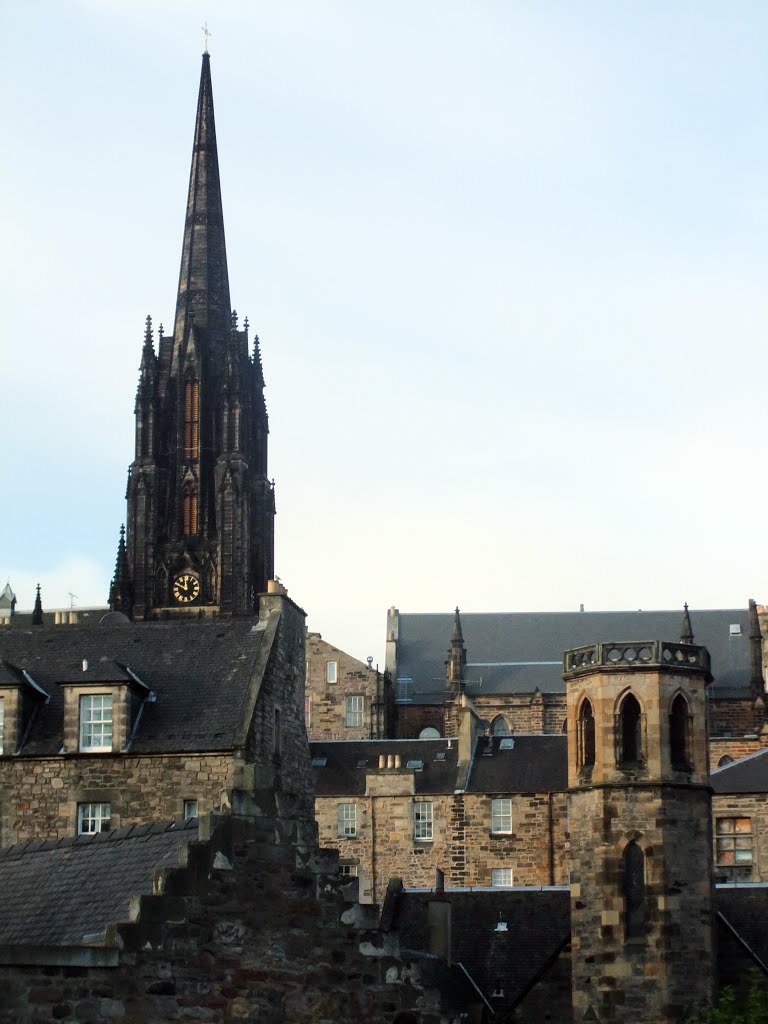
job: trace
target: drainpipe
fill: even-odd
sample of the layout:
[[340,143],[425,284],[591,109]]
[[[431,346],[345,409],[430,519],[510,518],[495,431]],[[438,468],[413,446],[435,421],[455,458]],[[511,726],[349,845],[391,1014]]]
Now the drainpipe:
[[555,863],[554,840],[554,823],[553,800],[553,795],[550,791],[548,795],[548,821],[549,843],[549,884],[555,886]]

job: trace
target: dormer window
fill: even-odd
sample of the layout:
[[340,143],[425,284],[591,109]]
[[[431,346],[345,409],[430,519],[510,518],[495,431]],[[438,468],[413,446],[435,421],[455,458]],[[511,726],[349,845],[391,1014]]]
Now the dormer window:
[[96,661],[82,660],[81,667],[71,675],[57,681],[64,691],[64,736],[63,753],[78,753],[87,755],[126,752],[130,747],[132,740],[138,729],[147,703],[154,703],[155,697],[151,690],[129,666],[104,657]]
[[111,694],[95,694],[80,697],[80,732],[79,749],[84,752],[107,752],[112,750],[113,734],[113,699]]
[[6,661],[0,661],[0,755],[13,755],[19,753],[28,735],[30,727],[40,708],[48,699],[48,695],[39,685],[28,672]]

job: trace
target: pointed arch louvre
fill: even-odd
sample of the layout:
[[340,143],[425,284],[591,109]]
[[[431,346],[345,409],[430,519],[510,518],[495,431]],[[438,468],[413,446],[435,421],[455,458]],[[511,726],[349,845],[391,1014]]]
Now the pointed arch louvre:
[[[196,379],[190,378],[185,382],[184,411],[184,452],[186,461],[194,460],[199,457],[199,383]],[[189,531],[184,532],[197,532]]]
[[183,528],[185,535],[195,535],[198,531],[198,498],[196,489],[190,487],[185,490],[183,502]]

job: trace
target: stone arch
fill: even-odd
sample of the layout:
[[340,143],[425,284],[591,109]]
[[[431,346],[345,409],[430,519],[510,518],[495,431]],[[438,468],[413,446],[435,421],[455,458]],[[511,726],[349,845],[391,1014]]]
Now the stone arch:
[[595,765],[596,750],[594,710],[589,696],[583,695],[577,709],[577,763],[579,768],[590,768]]
[[638,765],[644,763],[643,744],[645,717],[643,706],[634,691],[629,688],[620,694],[616,702],[614,719],[615,727],[616,758],[618,766],[629,766]]
[[626,845],[622,854],[622,888],[624,907],[624,930],[626,939],[639,939],[645,934],[646,920],[646,854],[636,839],[631,839]]
[[670,759],[673,768],[680,770],[690,770],[692,762],[692,714],[689,701],[686,695],[682,690],[678,690],[670,702],[669,724]]
[[506,719],[503,715],[498,715],[491,721],[491,734],[495,736],[508,736],[512,734],[512,731]]

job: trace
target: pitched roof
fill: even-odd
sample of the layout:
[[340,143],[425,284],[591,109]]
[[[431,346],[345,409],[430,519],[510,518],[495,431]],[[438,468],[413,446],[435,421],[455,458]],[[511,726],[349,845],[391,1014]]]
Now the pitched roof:
[[82,679],[82,659],[86,658],[95,676],[101,663],[113,673],[115,663],[133,673],[153,691],[157,700],[145,706],[140,726],[130,748],[135,753],[151,753],[231,749],[260,679],[257,661],[262,665],[273,631],[261,621],[251,618],[238,620],[195,620],[189,623],[133,623],[129,626],[97,625],[22,628],[12,625],[0,630],[0,656],[25,671],[51,696],[49,702],[41,707],[23,754],[51,756],[58,753],[62,746],[64,689],[57,682]]
[[109,923],[129,921],[129,902],[134,896],[152,893],[155,872],[158,867],[171,867],[177,864],[180,845],[197,839],[197,820],[138,826],[95,835],[42,842],[36,841],[0,850],[0,946],[87,946],[98,940]]
[[768,793],[768,749],[763,749],[712,771],[709,781],[715,794],[742,793]]
[[[588,643],[651,638],[673,640],[680,637],[681,611],[473,613],[462,612],[461,619],[468,660],[464,674],[469,695],[526,693],[538,689],[551,693],[563,693],[562,660],[565,651]],[[413,678],[413,703],[437,703],[443,698],[445,666],[453,625],[453,613],[400,613],[398,618],[397,677]],[[691,615],[697,643],[707,647],[712,659],[712,671],[715,681],[710,692],[713,697],[747,696],[751,677],[749,609],[694,610]],[[731,635],[731,624],[740,627],[739,635]]]
[[479,737],[467,786],[468,792],[491,793],[523,793],[564,792],[567,788],[567,735],[519,735],[508,737]]
[[[424,767],[414,772],[415,793],[420,794],[437,794],[452,793],[456,786],[458,755],[458,747],[455,740],[414,740],[320,741],[310,743],[316,796],[351,795],[364,795],[366,788],[366,773],[378,771],[379,755],[400,754],[403,773],[409,760],[419,761]],[[446,756],[438,758],[438,753]]]

